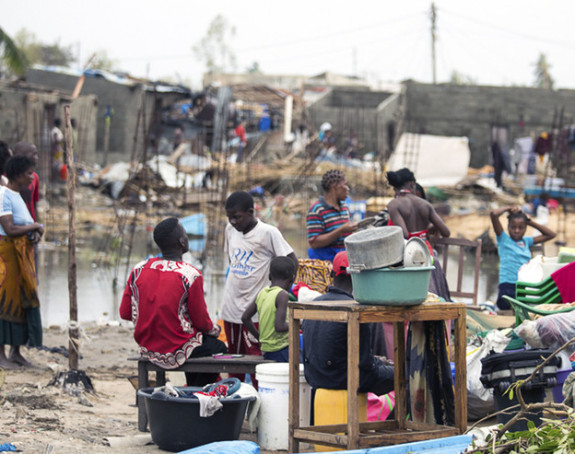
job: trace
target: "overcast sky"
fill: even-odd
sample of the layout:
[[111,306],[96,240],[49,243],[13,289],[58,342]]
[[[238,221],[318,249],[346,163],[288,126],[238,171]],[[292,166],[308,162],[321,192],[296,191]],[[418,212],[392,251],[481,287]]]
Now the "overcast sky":
[[[202,1],[186,0],[80,0],[0,0],[0,26],[12,36],[23,27],[36,34],[39,40],[48,44],[58,41],[63,45],[72,45],[82,65],[94,51],[105,50],[119,68],[137,76],[187,81],[200,88],[201,74],[206,70],[203,62],[197,60],[191,48],[205,36],[210,23],[220,13],[237,31],[229,43],[237,58],[237,72],[243,72],[256,61],[264,73],[314,75],[325,71],[368,77],[371,81],[396,82],[409,78],[424,82],[432,82],[430,16],[431,0],[294,0],[282,2],[258,0],[235,1],[223,0]],[[481,0],[435,0],[437,12],[437,41],[436,50],[437,82],[447,82],[454,70],[483,85],[532,85],[534,81],[534,65],[540,53],[545,53],[557,88],[575,88],[575,0]]]

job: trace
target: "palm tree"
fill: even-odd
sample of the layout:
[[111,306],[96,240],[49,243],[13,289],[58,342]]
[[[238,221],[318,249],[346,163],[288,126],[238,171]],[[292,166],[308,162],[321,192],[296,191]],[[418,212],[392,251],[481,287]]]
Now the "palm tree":
[[23,52],[19,49],[11,38],[0,27],[0,60],[2,60],[8,69],[17,74],[23,74],[28,65],[27,59]]

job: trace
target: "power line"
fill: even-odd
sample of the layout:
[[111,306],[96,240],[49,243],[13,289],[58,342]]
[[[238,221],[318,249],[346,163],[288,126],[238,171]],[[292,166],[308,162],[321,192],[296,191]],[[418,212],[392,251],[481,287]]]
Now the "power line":
[[[481,40],[476,40],[470,39],[470,35],[465,31],[452,26],[445,29],[446,34],[452,36],[450,42],[462,49],[462,54],[470,57],[469,62],[473,64],[477,64],[481,65],[480,58],[477,57],[482,57],[489,61],[489,65],[488,65],[493,73],[497,73],[500,77],[505,78],[506,74],[498,70],[498,65],[493,63],[493,56],[496,55],[507,63],[513,60],[513,56],[508,53],[503,51],[500,47],[493,48],[489,48],[482,43]],[[523,65],[523,62],[515,61],[513,63],[518,66]],[[476,83],[480,83],[479,79]],[[471,49],[477,49],[477,51]]]
[[473,23],[487,27],[510,34],[518,37],[525,38],[536,41],[543,42],[556,45],[575,50],[575,45],[566,42],[558,41],[529,34],[520,32],[492,24],[463,15],[441,8],[440,11],[469,21]]
[[274,43],[263,46],[241,49],[237,52],[242,52],[272,48],[282,47],[295,44],[308,43],[311,41],[315,41],[327,38],[331,38],[361,31],[362,32],[381,27],[391,23],[396,24],[399,22],[415,17],[419,17],[423,14],[420,12],[418,13],[414,13],[397,18],[394,18],[384,22],[379,22],[379,23],[366,26],[362,26],[351,29],[337,31],[327,34],[293,40],[280,43]]
[[[260,50],[279,48],[297,44],[308,44],[312,42],[358,32],[368,31],[373,29],[380,28],[391,23],[394,24],[416,17],[420,17],[427,12],[418,12],[374,24],[361,26],[350,29],[347,29],[316,36],[270,44],[234,50],[235,54]],[[156,56],[122,57],[117,58],[126,61],[130,61],[180,59],[195,57],[193,53],[183,54],[167,56],[166,55]]]

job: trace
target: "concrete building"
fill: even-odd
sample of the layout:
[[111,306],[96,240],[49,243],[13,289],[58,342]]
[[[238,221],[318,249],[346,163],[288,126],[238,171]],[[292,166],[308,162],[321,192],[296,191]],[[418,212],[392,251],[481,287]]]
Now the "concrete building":
[[[154,118],[154,114],[160,112],[162,108],[184,98],[190,98],[190,91],[182,87],[147,81],[126,76],[120,76],[103,71],[86,71],[81,93],[97,96],[97,136],[94,158],[95,163],[122,161],[130,160],[132,154],[142,155],[146,136],[152,139],[159,130],[149,131],[150,125],[154,124],[159,128],[161,123],[159,118]],[[46,67],[29,69],[26,74],[26,80],[31,83],[59,90],[66,93],[73,93],[81,74],[76,71],[65,68]]]
[[97,100],[95,95],[85,95],[72,100],[71,93],[56,90],[20,81],[14,81],[0,80],[0,139],[12,145],[20,141],[27,141],[37,145],[40,160],[37,171],[44,182],[48,180],[50,164],[50,147],[49,132],[52,127],[55,118],[60,118],[64,121],[63,110],[64,105],[70,105],[71,117],[77,119],[78,123],[77,136],[78,140],[74,151],[76,161],[90,160],[90,152],[95,149],[96,137],[96,120]]
[[471,154],[470,167],[478,168],[491,163],[491,144],[496,139],[504,149],[512,148],[515,139],[530,136],[535,139],[543,132],[551,132],[554,128],[565,127],[573,124],[575,116],[575,90],[548,90],[526,87],[501,87],[443,84],[423,84],[412,81],[404,81],[401,90],[373,91],[363,88],[332,88],[308,106],[314,127],[318,130],[321,123],[328,122],[332,125],[335,137],[339,135],[341,145],[351,129],[355,130],[366,151],[376,151],[384,154],[384,160],[395,147],[402,133],[407,132],[441,136],[468,137]]
[[364,152],[374,152],[389,155],[397,139],[398,127],[401,123],[403,108],[403,92],[379,91],[374,91],[364,88],[333,88],[307,107],[314,127],[317,131],[322,123],[327,122],[332,125],[337,147],[343,147],[351,134],[357,134],[360,149]]
[[549,90],[526,87],[501,87],[443,84],[423,84],[407,80],[405,84],[405,131],[446,136],[468,136],[471,153],[470,167],[478,168],[490,163],[491,157],[490,145],[495,137],[499,138],[503,147],[512,147],[514,139],[531,135],[535,137],[544,132],[549,132],[554,128],[563,127],[573,123],[575,116],[575,90]]

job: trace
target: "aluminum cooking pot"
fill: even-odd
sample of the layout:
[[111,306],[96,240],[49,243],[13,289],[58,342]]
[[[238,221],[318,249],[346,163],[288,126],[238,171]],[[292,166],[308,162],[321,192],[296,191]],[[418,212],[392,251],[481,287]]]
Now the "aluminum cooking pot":
[[368,229],[354,233],[347,237],[344,242],[347,253],[349,264],[348,270],[352,273],[364,270],[371,270],[391,266],[402,262],[404,254],[404,241],[402,229],[398,226],[382,226]]

